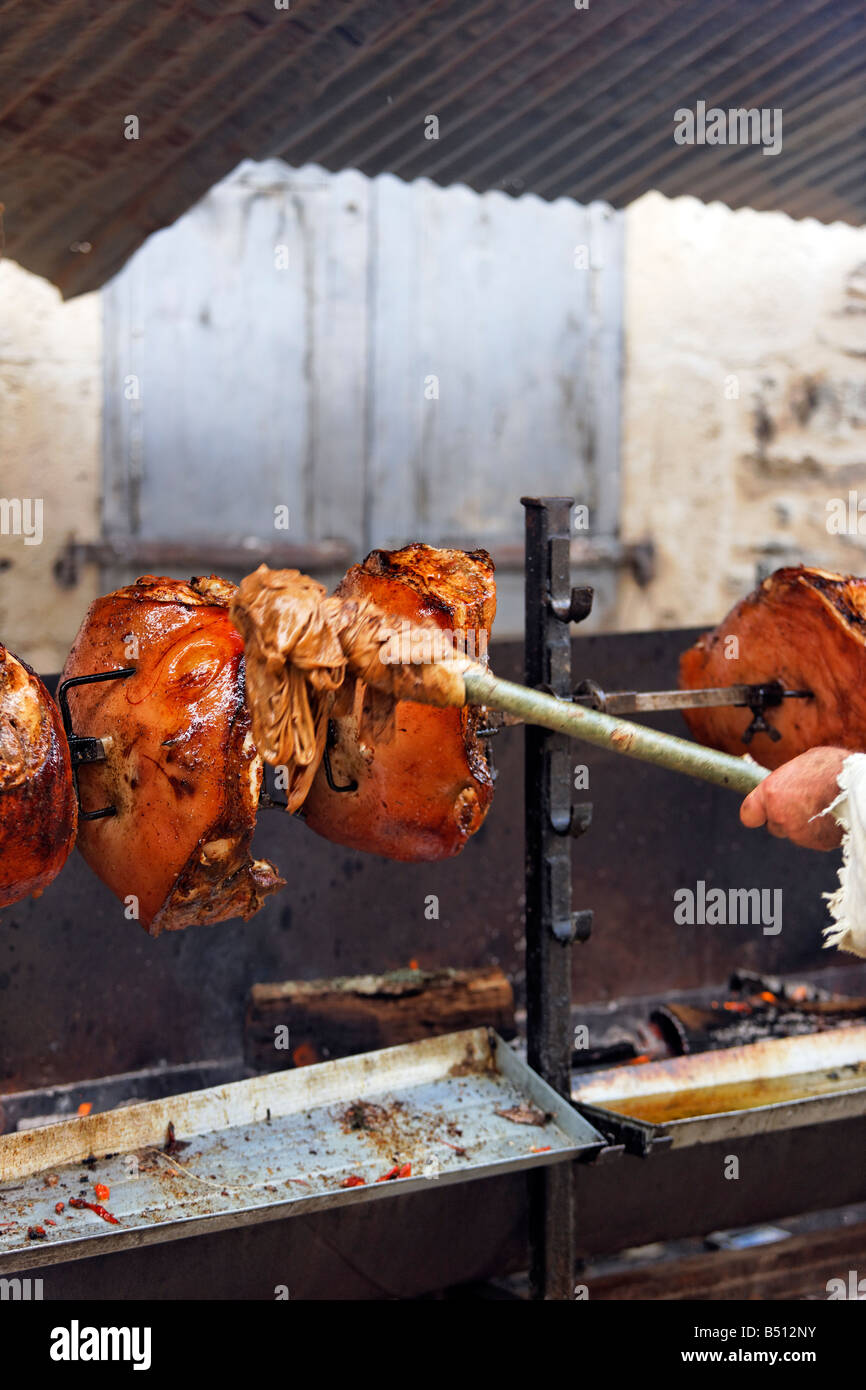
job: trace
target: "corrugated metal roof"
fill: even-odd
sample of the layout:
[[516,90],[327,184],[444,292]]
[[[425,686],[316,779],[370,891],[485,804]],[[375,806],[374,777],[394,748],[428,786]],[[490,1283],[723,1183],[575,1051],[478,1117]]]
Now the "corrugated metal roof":
[[[0,0],[0,197],[6,205],[7,254],[74,294],[103,284],[150,232],[174,220],[244,157],[278,156],[297,166],[312,161],[333,170],[349,167],[489,189],[625,204],[649,189],[860,224],[866,219],[866,9],[860,0],[590,0],[583,10],[572,0],[380,0],[376,3],[290,0],[290,6],[166,0]],[[677,145],[673,139],[675,110],[704,101],[711,107],[782,108],[784,149],[774,157],[753,146]],[[125,139],[125,117],[139,119],[139,139]],[[425,118],[437,116],[439,139],[425,139]]]

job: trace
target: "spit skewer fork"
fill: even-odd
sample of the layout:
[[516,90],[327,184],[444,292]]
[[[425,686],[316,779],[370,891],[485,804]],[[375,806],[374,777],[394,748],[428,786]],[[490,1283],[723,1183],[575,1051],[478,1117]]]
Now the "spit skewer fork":
[[749,792],[767,776],[769,770],[752,761],[747,761],[577,703],[495,677],[491,672],[476,667],[463,673],[467,703],[477,704],[518,716],[523,720],[619,753],[745,793]]
[[81,765],[104,761],[111,742],[111,735],[104,738],[78,735],[74,732],[68,698],[69,691],[77,686],[118,679],[125,679],[136,673],[135,666],[69,678],[59,684],[57,692],[57,702],[60,709],[70,754],[73,784],[78,805],[79,820],[92,820],[108,818],[116,815],[116,809],[113,805],[86,812],[82,806],[78,778],[78,770]]
[[766,708],[778,705],[785,699],[803,699],[812,697],[812,692],[803,690],[785,690],[779,681],[760,684],[738,684],[700,689],[680,689],[646,692],[626,691],[606,692],[594,681],[586,680],[576,689],[574,698],[576,703],[610,714],[675,710],[714,707],[731,707]]

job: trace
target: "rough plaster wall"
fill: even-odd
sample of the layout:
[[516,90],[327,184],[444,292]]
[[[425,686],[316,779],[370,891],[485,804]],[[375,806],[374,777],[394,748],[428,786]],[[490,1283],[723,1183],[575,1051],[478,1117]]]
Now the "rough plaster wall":
[[0,263],[0,497],[7,499],[43,499],[43,538],[41,544],[25,544],[23,534],[0,534],[0,641],[40,671],[56,671],[62,665],[86,608],[96,592],[95,572],[84,572],[75,590],[60,589],[53,576],[52,565],[72,532],[81,540],[95,539],[100,532],[101,316],[99,295],[87,295],[64,304],[54,286],[7,260]]
[[626,630],[716,622],[755,583],[757,569],[806,560],[855,573],[866,573],[865,536],[829,534],[827,501],[858,489],[866,509],[866,229],[704,204],[692,198],[670,200],[651,192],[630,206],[626,215],[626,314],[622,478],[622,534],[627,541],[652,537],[657,549],[658,577],[643,591],[626,575],[621,584],[616,624]]

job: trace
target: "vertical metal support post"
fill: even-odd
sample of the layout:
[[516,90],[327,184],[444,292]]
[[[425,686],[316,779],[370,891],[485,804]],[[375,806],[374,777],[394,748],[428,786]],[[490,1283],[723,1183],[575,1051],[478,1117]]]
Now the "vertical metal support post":
[[[526,957],[527,1044],[529,1064],[562,1095],[570,1099],[571,1055],[571,945],[576,931],[586,927],[589,914],[572,915],[571,854],[572,812],[572,752],[568,738],[535,726],[525,727]],[[525,614],[525,684],[565,698],[572,697],[570,621],[587,615],[592,591],[571,591],[569,558],[572,498],[523,498],[526,533]],[[570,1164],[560,1164],[529,1174],[529,1205],[532,1295],[537,1299],[562,1300],[571,1298],[574,1273],[574,1229],[573,1172]]]

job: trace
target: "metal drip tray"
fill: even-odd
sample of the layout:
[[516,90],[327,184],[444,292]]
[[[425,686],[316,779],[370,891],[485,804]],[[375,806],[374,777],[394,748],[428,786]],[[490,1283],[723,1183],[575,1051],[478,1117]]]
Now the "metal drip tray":
[[632,1152],[645,1153],[660,1145],[681,1147],[866,1115],[866,1026],[854,1026],[822,1033],[778,1039],[637,1066],[606,1069],[577,1078],[571,1094],[582,1113],[605,1132],[616,1136]]
[[[380,1199],[425,1188],[590,1156],[604,1147],[604,1138],[491,1031],[481,1028],[308,1067],[276,1073],[0,1136],[0,1271],[5,1272],[346,1204]],[[102,1205],[118,1224],[87,1208],[70,1207],[71,1199]],[[110,1190],[101,1200],[96,1184]]]

